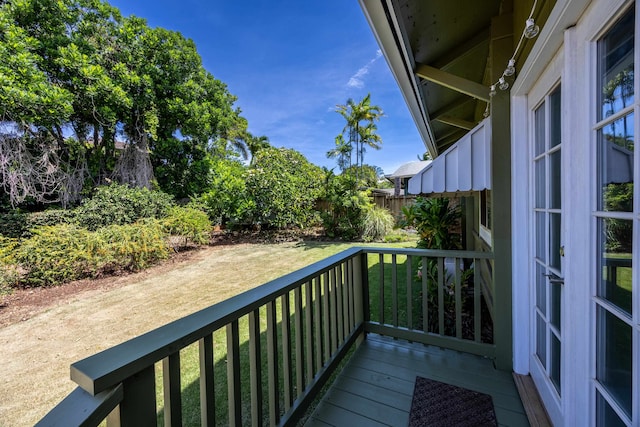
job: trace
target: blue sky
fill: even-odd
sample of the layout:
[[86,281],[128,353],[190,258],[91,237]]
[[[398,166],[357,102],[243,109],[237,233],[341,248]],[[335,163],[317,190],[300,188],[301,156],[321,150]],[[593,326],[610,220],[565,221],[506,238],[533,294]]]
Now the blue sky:
[[370,92],[372,103],[381,107],[385,114],[378,124],[379,133],[383,140],[383,147],[380,151],[368,150],[364,162],[381,167],[387,173],[391,173],[403,162],[415,160],[425,149],[394,79],[356,0],[254,0],[250,1],[234,0],[111,0],[111,4],[119,9],[124,16],[135,15],[146,19],[151,27],[157,26],[181,32],[185,37],[193,39],[206,69],[228,86],[230,92],[238,98],[237,104],[249,124],[249,131],[255,135],[266,135],[273,146],[293,148],[303,153],[309,161],[321,166],[334,167],[336,161],[326,158],[326,152],[334,146],[334,139],[344,126],[344,120],[335,110],[336,104],[344,104],[349,97],[357,101]]

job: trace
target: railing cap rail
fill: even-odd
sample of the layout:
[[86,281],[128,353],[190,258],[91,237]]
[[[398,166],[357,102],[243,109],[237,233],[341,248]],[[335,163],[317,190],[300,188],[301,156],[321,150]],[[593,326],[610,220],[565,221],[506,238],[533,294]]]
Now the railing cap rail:
[[359,248],[365,253],[372,253],[393,254],[417,256],[432,257],[458,258],[471,259],[493,259],[493,252],[472,251],[456,250],[425,249],[409,248],[386,248],[364,247]]

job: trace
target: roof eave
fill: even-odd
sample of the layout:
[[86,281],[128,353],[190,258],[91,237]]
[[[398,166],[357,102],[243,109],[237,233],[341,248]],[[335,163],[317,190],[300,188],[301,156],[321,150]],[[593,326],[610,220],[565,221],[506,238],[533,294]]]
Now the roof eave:
[[433,132],[431,128],[427,110],[421,94],[419,84],[413,72],[414,67],[411,55],[405,48],[406,44],[402,41],[403,36],[395,16],[393,4],[390,0],[359,0],[360,5],[394,77],[395,78],[427,150],[434,159],[438,154],[437,146]]

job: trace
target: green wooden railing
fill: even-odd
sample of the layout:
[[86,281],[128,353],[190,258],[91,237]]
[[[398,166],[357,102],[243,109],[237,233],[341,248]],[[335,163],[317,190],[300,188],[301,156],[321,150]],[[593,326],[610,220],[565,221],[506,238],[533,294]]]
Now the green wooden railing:
[[[165,425],[180,426],[186,421],[182,404],[188,389],[195,389],[199,399],[199,416],[201,425],[290,425],[298,422],[349,351],[359,345],[369,332],[494,357],[495,348],[486,332],[491,326],[482,297],[481,277],[473,265],[492,257],[490,253],[404,249],[352,248],[75,363],[71,367],[71,378],[79,386],[38,423],[43,426],[99,425],[106,418],[108,426],[136,426],[155,425],[160,417]],[[190,348],[197,352],[199,375],[196,384],[182,384],[181,358]],[[158,410],[157,394],[159,388],[164,407]]]

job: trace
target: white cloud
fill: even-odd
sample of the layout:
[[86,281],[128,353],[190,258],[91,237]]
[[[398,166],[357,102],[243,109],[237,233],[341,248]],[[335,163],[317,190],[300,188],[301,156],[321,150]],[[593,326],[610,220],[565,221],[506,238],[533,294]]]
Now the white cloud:
[[364,77],[368,73],[370,68],[382,55],[381,50],[377,50],[375,57],[369,61],[366,65],[362,67],[352,76],[350,78],[347,84],[348,87],[359,88],[364,87]]

